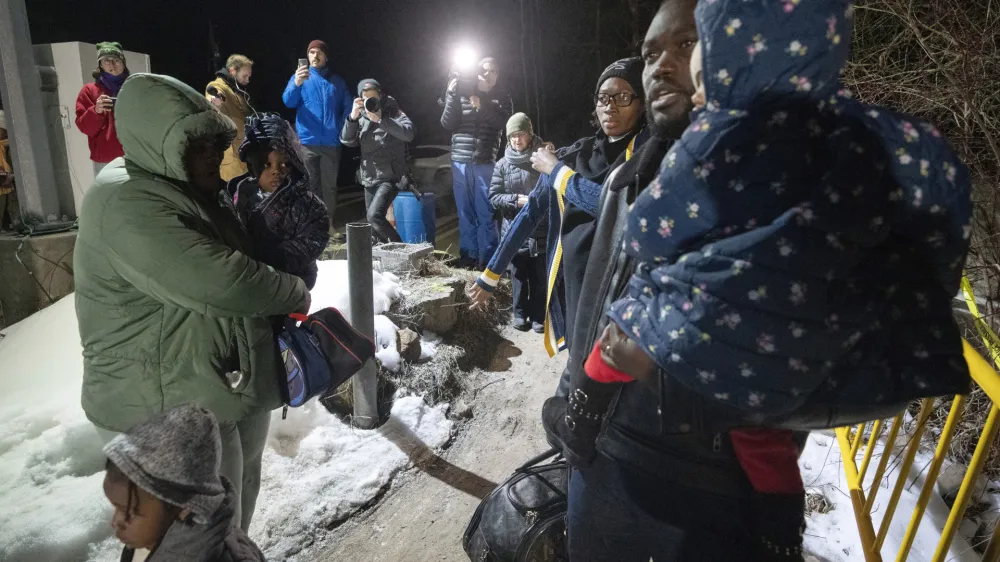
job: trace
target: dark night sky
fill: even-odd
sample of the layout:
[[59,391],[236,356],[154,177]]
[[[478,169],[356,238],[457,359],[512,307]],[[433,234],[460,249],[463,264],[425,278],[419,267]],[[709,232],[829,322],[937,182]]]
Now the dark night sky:
[[[249,92],[257,110],[281,111],[291,119],[279,96],[309,41],[318,38],[327,41],[331,50],[331,67],[353,87],[361,78],[375,77],[416,122],[419,144],[446,143],[448,137],[438,123],[440,112],[436,102],[446,79],[452,46],[464,40],[476,45],[481,53],[496,55],[502,65],[501,86],[511,95],[516,111],[526,111],[537,122],[536,104],[525,95],[524,61],[533,77],[536,60],[544,110],[542,132],[559,146],[593,131],[587,125],[591,94],[599,72],[614,59],[631,54],[632,20],[624,0],[469,0],[288,1],[104,0],[77,4],[68,10],[65,0],[26,0],[33,43],[118,40],[127,49],[150,54],[153,72],[173,75],[201,91],[212,77],[209,29],[212,22],[223,61],[232,52],[244,53],[256,62]],[[526,26],[522,26],[521,3],[528,12]],[[539,17],[533,25],[530,11],[537,9]],[[532,58],[532,46],[541,54]],[[594,40],[599,28],[602,40]],[[522,43],[528,55],[522,59]]]

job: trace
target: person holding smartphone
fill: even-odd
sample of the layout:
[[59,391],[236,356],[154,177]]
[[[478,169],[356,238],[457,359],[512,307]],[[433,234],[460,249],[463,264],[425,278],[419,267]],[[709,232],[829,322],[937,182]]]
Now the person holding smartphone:
[[327,65],[329,57],[327,44],[320,40],[313,40],[308,46],[306,59],[299,59],[299,65],[294,75],[290,78],[282,96],[285,106],[296,111],[296,130],[305,151],[306,165],[309,172],[311,189],[325,201],[332,222],[336,209],[338,188],[337,180],[340,164],[342,148],[340,134],[344,124],[353,107],[354,96],[342,77],[332,72]]
[[125,154],[117,136],[114,117],[114,104],[119,91],[129,74],[122,46],[116,42],[103,42],[96,45],[97,51],[98,67],[92,74],[94,82],[85,84],[78,95],[76,103],[76,124],[78,129],[87,136],[92,160],[95,164],[96,171],[100,171],[109,162]]

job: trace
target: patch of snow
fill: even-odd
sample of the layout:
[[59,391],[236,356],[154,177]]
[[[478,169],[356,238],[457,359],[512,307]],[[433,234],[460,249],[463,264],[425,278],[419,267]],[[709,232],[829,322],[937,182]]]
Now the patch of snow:
[[[340,310],[350,321],[350,298],[348,269],[346,260],[317,261],[318,271],[317,283],[311,292],[312,298],[310,313],[314,312],[323,308],[334,307]],[[389,310],[393,302],[397,301],[403,297],[403,291],[398,277],[391,273],[380,273],[373,270],[373,302],[375,315],[383,314]]]
[[[447,419],[447,406],[428,407],[420,396],[398,398],[393,407],[391,419],[377,431],[358,431],[328,415],[315,401],[302,408],[289,412],[288,420],[282,422],[277,411],[272,418],[272,436],[264,462],[261,493],[250,534],[270,560],[293,560],[324,534],[326,529],[375,499],[397,473],[409,464],[409,456],[395,444],[401,435],[410,440],[415,439],[432,448],[442,447],[450,437],[452,423]],[[281,426],[289,421],[292,427],[286,429]]]
[[[0,543],[0,560],[7,562],[117,562],[122,549],[110,529],[111,508],[102,492],[105,459],[101,451],[103,440],[81,409],[82,354],[72,294],[44,310],[3,331],[0,340],[0,470]],[[375,498],[397,472],[409,464],[408,456],[394,444],[418,439],[432,449],[446,444],[453,424],[447,419],[445,406],[430,408],[418,397],[401,397],[394,405],[390,421],[377,431],[356,431],[325,412],[315,401],[302,408],[291,410],[286,421],[276,412],[265,451],[262,489],[251,534],[272,560],[290,560],[324,533],[329,523],[340,520]],[[320,274],[314,294],[313,308],[336,306],[349,315],[346,262],[320,262]],[[374,273],[376,315],[384,312],[402,293],[396,276]],[[387,330],[378,335],[389,339]]]
[[[386,369],[398,373],[402,360],[396,348],[396,333],[400,329],[383,314],[391,308],[393,303],[399,300],[404,294],[398,277],[392,273],[382,273],[373,270],[373,299],[376,351],[376,358]],[[319,272],[316,285],[311,292],[313,299],[309,313],[328,307],[336,307],[350,322],[350,299],[347,260],[330,260],[317,262]]]
[[399,328],[387,317],[383,315],[378,315],[375,317],[376,347],[376,357],[385,368],[392,372],[398,372],[402,361],[400,354],[397,348],[397,335]]
[[[865,559],[844,473],[840,450],[835,436],[826,432],[813,432],[799,461],[807,491],[822,492],[835,507],[827,514],[814,514],[809,517],[805,540],[805,548],[827,562],[851,562]],[[895,560],[924,482],[924,473],[932,457],[932,452],[923,450],[918,453],[908,480],[898,504],[881,552],[884,560]],[[948,517],[949,509],[939,494],[933,493],[915,537],[908,560],[918,562],[930,560],[937,546],[941,531]],[[898,448],[894,452],[885,475],[880,482],[872,513],[873,524],[877,532],[885,514],[889,496],[899,474]],[[977,562],[981,559],[960,532],[954,539],[945,559],[951,562]],[[868,469],[864,488],[869,494],[879,458],[877,449]]]
[[104,458],[100,451],[102,442],[80,407],[82,356],[73,300],[71,295],[9,329],[0,343],[0,383],[5,390],[0,395],[0,506],[0,560],[35,562],[87,560],[89,544],[109,537],[111,509],[102,492]]
[[438,345],[442,343],[442,338],[438,335],[429,331],[424,331],[421,337],[421,355],[419,360],[422,362],[431,360],[436,356]]

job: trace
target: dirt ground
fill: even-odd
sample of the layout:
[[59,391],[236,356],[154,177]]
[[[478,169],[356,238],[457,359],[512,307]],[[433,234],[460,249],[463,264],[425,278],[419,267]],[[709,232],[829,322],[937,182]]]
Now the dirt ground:
[[545,352],[540,334],[521,333],[508,328],[503,336],[509,340],[499,346],[498,356],[489,370],[472,372],[469,386],[476,396],[465,404],[472,409],[472,418],[459,423],[457,435],[449,448],[438,456],[410,436],[398,435],[400,447],[411,455],[416,467],[397,477],[391,488],[374,507],[351,518],[327,537],[323,554],[315,560],[337,562],[348,560],[361,562],[468,561],[461,545],[462,534],[480,500],[524,461],[547,449],[540,421],[541,405],[554,391],[565,360],[565,354],[550,359]]

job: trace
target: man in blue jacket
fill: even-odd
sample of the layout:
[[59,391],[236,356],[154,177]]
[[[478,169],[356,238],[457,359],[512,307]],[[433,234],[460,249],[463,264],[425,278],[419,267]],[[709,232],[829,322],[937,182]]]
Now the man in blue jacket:
[[337,202],[337,179],[341,157],[340,132],[348,115],[352,110],[353,97],[342,77],[334,73],[327,67],[328,49],[326,42],[315,40],[308,45],[308,57],[309,65],[300,67],[290,79],[282,95],[285,106],[296,111],[296,130],[304,149],[312,190],[322,197],[327,207],[332,224]]

